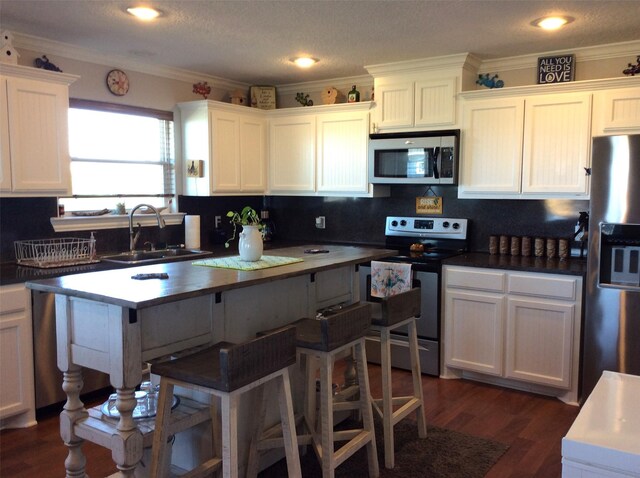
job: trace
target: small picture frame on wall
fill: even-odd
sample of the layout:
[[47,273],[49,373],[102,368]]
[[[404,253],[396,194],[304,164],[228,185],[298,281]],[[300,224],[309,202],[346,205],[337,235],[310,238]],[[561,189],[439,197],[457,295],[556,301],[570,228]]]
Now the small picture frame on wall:
[[575,55],[571,54],[564,55],[538,58],[537,84],[558,83],[569,82],[574,81],[575,75]]
[[186,171],[187,177],[199,178],[203,177],[203,160],[187,160],[187,169]]
[[250,89],[250,105],[255,108],[267,110],[276,109],[276,88],[273,86],[252,86]]

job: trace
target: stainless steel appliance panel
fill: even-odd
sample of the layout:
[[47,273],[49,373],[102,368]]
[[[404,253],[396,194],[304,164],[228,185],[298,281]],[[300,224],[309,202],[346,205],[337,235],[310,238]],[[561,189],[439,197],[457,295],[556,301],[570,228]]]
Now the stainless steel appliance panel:
[[[629,259],[622,257],[620,265],[622,273],[626,263],[630,269],[625,277],[633,277],[633,251],[640,246],[640,239],[637,227],[640,223],[640,135],[600,137],[593,139],[590,212],[591,227],[588,251],[588,275],[586,283],[586,297],[582,375],[581,401],[585,402],[604,370],[640,375],[640,289],[615,275],[616,250],[628,249]],[[612,266],[615,270],[611,278]]]
[[[32,291],[32,306],[34,349],[35,387],[35,403],[36,409],[66,401],[66,395],[62,388],[63,376],[57,365],[56,329],[55,320],[55,294],[36,291]],[[103,373],[83,368],[83,378],[84,384],[82,392],[84,394],[110,386],[108,375]]]

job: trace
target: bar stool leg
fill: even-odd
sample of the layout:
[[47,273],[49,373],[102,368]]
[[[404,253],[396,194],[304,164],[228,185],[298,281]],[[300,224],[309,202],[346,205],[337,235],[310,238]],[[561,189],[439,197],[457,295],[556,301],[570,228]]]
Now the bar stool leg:
[[222,433],[223,478],[236,478],[239,476],[238,465],[238,452],[237,445],[238,429],[237,425],[238,421],[238,395],[232,392],[227,394],[222,394],[221,399]]
[[256,403],[260,404],[260,409],[257,421],[252,438],[251,444],[249,450],[247,470],[247,478],[252,478],[257,477],[259,465],[259,454],[258,445],[264,430],[264,425],[267,408],[267,401],[265,398],[265,388],[269,386],[269,383],[266,383],[256,388]]
[[332,383],[333,357],[327,353],[323,353],[321,358],[320,373],[320,416],[321,422],[320,426],[321,432],[321,457],[323,478],[334,478],[336,465],[335,461],[334,450],[333,429],[334,425],[333,408]]
[[157,408],[157,414],[156,423],[160,423],[160,433],[157,425],[154,432],[152,447],[152,454],[150,474],[151,478],[164,478],[168,470],[161,469],[164,462],[165,464],[165,456],[167,452],[167,444],[170,433],[171,408],[174,388],[174,384],[168,380],[161,380]]
[[427,430],[425,417],[424,402],[421,376],[419,352],[418,347],[416,320],[414,320],[409,325],[410,350],[412,366],[412,371],[413,387],[414,391],[413,395],[418,398],[420,406],[416,410],[416,416],[418,428],[418,434],[420,438],[426,438],[427,434]]
[[362,412],[363,427],[371,434],[371,440],[366,444],[368,460],[369,478],[377,478],[379,475],[379,470],[372,409],[370,399],[370,391],[368,373],[366,362],[366,354],[364,346],[364,338],[355,344],[355,349],[360,399],[360,408]]
[[[394,468],[395,461],[394,454],[394,432],[392,386],[391,355],[390,344],[391,346],[390,329],[385,327],[381,331],[381,352],[382,398],[383,414],[382,419],[383,423],[385,467],[388,469]],[[412,348],[414,342],[410,341]]]
[[277,379],[279,403],[283,437],[289,476],[297,477],[301,477],[301,470],[298,451],[292,399],[289,375],[288,370],[285,370],[281,376]]

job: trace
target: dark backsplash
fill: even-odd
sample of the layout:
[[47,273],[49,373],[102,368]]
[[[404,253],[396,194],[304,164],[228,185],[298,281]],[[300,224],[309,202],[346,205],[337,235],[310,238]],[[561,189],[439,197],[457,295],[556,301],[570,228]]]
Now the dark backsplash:
[[[257,210],[268,208],[276,229],[276,238],[314,242],[322,241],[378,245],[384,245],[384,222],[387,215],[415,216],[415,198],[425,194],[425,186],[391,186],[391,197],[375,198],[273,196],[178,197],[181,212],[201,215],[201,248],[224,242],[224,237],[230,233],[230,226],[225,214],[230,210],[241,210],[246,204]],[[486,200],[458,199],[456,186],[431,187],[438,196],[443,196],[443,216],[470,219],[469,240],[470,250],[487,251],[490,234],[524,235],[550,237],[571,237],[580,211],[588,211],[589,202],[585,200]],[[54,233],[49,218],[56,215],[56,198],[3,198],[0,210],[0,262],[15,261],[13,240],[42,239],[56,237],[89,237],[89,232]],[[96,231],[98,254],[128,249],[128,232],[125,228]],[[157,243],[180,243],[184,241],[184,225],[167,227],[163,230],[144,228],[143,235],[153,236],[141,240],[152,240]],[[326,229],[316,229],[315,216],[326,216]],[[221,216],[220,230],[215,228],[215,216]]]

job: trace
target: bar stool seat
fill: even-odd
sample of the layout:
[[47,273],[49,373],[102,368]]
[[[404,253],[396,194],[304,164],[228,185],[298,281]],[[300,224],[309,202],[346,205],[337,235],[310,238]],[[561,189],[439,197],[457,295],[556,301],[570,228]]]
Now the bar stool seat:
[[[382,388],[382,399],[372,399],[373,408],[383,421],[385,452],[385,468],[390,469],[395,467],[394,446],[394,426],[399,422],[415,411],[418,428],[418,434],[420,438],[425,438],[427,433],[424,411],[424,403],[421,379],[421,371],[417,337],[416,322],[421,310],[420,288],[413,288],[408,291],[384,298],[372,298],[373,309],[371,330],[380,332]],[[413,395],[408,396],[392,397],[391,346],[391,332],[396,329],[408,325],[410,357],[413,383]]]
[[[238,409],[239,397],[244,393],[272,382],[277,384],[280,415],[289,476],[301,477],[288,367],[296,362],[295,327],[287,327],[238,345],[222,342],[196,353],[165,362],[151,363],[151,373],[161,376],[155,431],[153,441],[151,470],[150,474],[152,478],[168,476],[169,471],[160,467],[165,461],[167,439],[181,424],[171,418],[171,407],[174,387],[178,386],[205,392],[219,398],[222,435],[222,453],[220,457],[214,449],[215,456],[188,473],[189,478],[209,476],[222,465],[223,477],[237,477],[239,472],[237,436],[238,428]],[[212,408],[212,415],[189,425],[193,426],[211,419],[212,429],[218,422],[216,410]]]
[[[366,446],[368,462],[369,477],[379,477],[379,472],[373,418],[371,407],[367,366],[364,339],[371,322],[371,305],[367,303],[358,303],[345,308],[332,315],[315,319],[302,319],[295,322],[297,333],[297,349],[299,354],[306,359],[304,423],[309,434],[298,436],[300,444],[310,443],[321,465],[323,478],[333,478],[337,467],[362,447]],[[353,353],[356,361],[357,385],[358,396],[356,400],[334,400],[332,381],[334,359],[347,353]],[[334,431],[334,411],[358,410],[362,417],[362,427],[349,430]],[[319,365],[320,371],[320,396],[319,417],[316,416],[316,372]],[[334,442],[346,442],[335,451]]]

